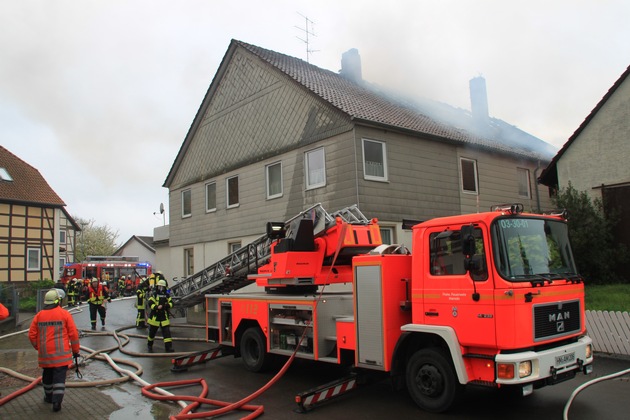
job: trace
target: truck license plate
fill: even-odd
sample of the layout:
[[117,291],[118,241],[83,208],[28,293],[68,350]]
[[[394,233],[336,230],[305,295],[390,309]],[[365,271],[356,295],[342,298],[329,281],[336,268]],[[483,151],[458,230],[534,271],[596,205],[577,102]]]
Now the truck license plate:
[[571,353],[570,353],[555,357],[555,364],[556,366],[560,366],[568,364],[575,361],[575,353],[573,352]]

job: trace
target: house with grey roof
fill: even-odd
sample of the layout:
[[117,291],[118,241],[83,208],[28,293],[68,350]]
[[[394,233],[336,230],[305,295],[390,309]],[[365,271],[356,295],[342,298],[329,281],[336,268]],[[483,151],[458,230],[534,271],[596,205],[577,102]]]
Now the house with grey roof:
[[425,99],[409,98],[363,80],[358,50],[350,50],[343,55],[341,72],[335,73],[293,57],[233,39],[201,104],[164,183],[169,190],[169,214],[168,239],[161,233],[156,249],[158,262],[167,275],[180,277],[191,275],[264,233],[266,221],[285,221],[311,205],[320,203],[331,212],[356,203],[367,218],[378,218],[384,242],[410,245],[411,232],[402,228],[403,219],[425,220],[433,217],[484,211],[499,203],[518,202],[533,210],[550,207],[548,189],[534,182],[554,155],[555,149],[543,141],[503,121],[489,116],[484,78],[471,80],[472,110],[468,111]]
[[0,283],[18,283],[41,280],[58,280],[60,272],[66,262],[74,261],[76,234],[81,229],[73,218],[66,211],[65,204],[36,169],[0,145]]

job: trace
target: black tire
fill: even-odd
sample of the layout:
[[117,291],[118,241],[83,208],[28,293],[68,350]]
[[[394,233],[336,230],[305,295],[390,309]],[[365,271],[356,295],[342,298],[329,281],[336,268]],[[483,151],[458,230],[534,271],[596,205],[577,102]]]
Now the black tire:
[[408,361],[406,372],[406,383],[409,394],[416,404],[425,411],[436,413],[443,412],[449,409],[461,393],[462,387],[459,383],[453,367],[449,360],[441,350],[432,348],[418,350]]
[[272,361],[272,355],[267,352],[266,347],[266,339],[262,331],[257,327],[249,327],[242,335],[240,343],[240,351],[243,362],[247,370],[254,372],[262,372],[270,368]]

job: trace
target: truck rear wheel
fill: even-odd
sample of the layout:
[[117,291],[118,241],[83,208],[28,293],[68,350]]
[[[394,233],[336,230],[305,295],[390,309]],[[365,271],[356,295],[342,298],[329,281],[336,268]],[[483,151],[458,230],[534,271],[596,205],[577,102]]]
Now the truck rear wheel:
[[448,358],[438,349],[428,348],[430,349],[421,349],[412,355],[407,364],[406,377],[406,383],[409,394],[416,404],[423,409],[430,412],[442,412],[448,410],[455,401],[460,393],[462,388],[459,383],[453,367]]
[[266,338],[262,331],[257,327],[250,327],[242,334],[240,345],[240,354],[246,368],[247,369],[254,372],[261,372],[266,370],[270,367],[272,360],[272,355],[269,354],[266,349]]

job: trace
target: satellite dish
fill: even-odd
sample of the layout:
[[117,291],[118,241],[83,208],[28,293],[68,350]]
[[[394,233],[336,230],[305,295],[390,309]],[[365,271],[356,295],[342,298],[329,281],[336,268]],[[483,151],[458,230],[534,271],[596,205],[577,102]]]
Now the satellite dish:
[[160,203],[160,208],[159,206],[160,214],[163,214],[165,210],[164,209],[164,204],[162,203]]

